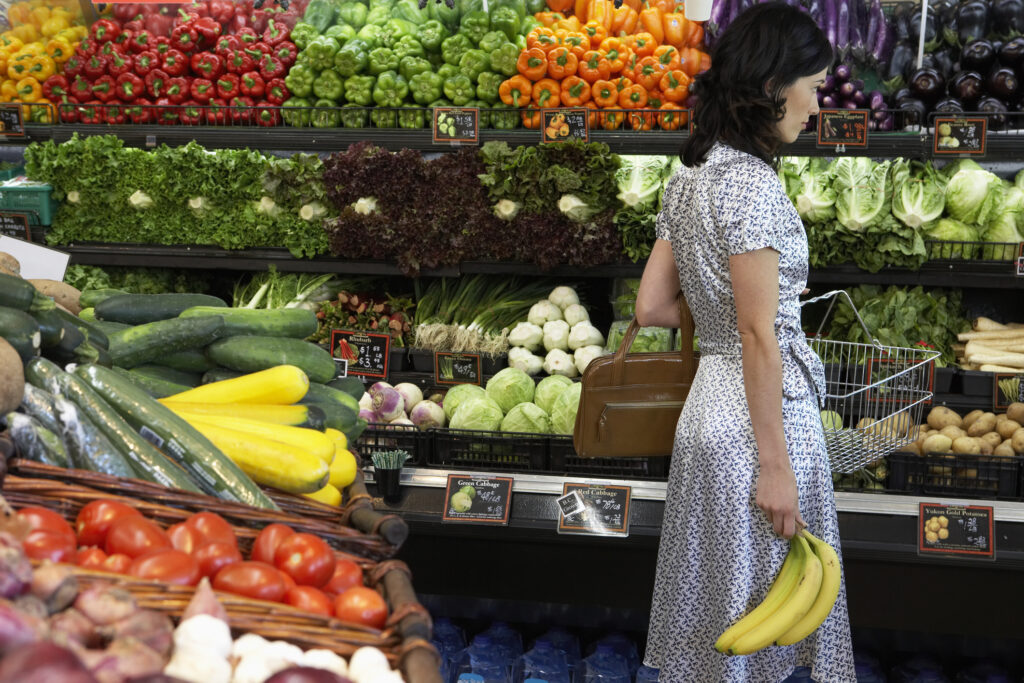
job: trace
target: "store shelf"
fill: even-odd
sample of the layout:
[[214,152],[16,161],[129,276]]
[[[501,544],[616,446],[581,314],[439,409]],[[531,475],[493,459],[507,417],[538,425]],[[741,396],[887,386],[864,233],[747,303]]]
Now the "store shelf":
[[831,266],[824,269],[810,269],[808,280],[809,285],[868,284],[985,289],[1024,289],[1024,277],[1016,277],[1013,263],[1007,262],[992,265],[968,261],[925,263],[918,271],[887,267],[875,273],[869,273],[851,264]]

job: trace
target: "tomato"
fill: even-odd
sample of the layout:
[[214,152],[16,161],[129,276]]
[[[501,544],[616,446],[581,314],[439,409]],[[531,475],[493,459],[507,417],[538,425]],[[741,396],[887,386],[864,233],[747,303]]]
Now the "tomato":
[[253,544],[250,559],[274,565],[274,557],[277,548],[284,539],[295,534],[294,530],[289,526],[278,523],[274,523],[265,527],[257,536]]
[[331,578],[334,573],[336,563],[333,551],[321,538],[308,533],[297,533],[284,539],[275,552],[275,567],[288,574],[300,585],[310,585],[318,588],[324,586]]
[[29,506],[18,511],[17,515],[28,522],[30,531],[42,531],[61,534],[74,538],[75,534],[68,522],[59,514],[48,509],[34,506]]
[[198,584],[201,577],[199,565],[195,558],[183,551],[175,549],[165,549],[154,551],[140,557],[135,558],[129,569],[129,574],[140,578],[157,580],[175,585],[186,585],[190,586]]
[[285,572],[278,570],[280,574],[286,585],[287,590],[297,587],[297,584],[293,578]]
[[205,541],[196,530],[182,522],[173,525],[168,528],[166,532],[171,542],[173,548],[191,554]]
[[305,611],[328,616],[333,616],[333,606],[331,600],[322,590],[309,586],[296,586],[288,591],[285,596],[285,603]]
[[122,553],[134,559],[155,550],[174,548],[165,532],[155,524],[141,516],[126,516],[118,518],[110,525],[105,543],[105,549],[108,554]]
[[241,561],[230,565],[220,570],[213,579],[212,585],[213,589],[257,599],[279,602],[283,599],[287,589],[285,582],[281,577],[281,573],[272,566],[261,562],[247,561]]
[[76,548],[72,535],[62,533],[40,530],[30,532],[22,543],[25,553],[29,558],[39,560],[48,559],[54,562],[72,562],[75,556]]
[[103,569],[113,573],[124,574],[128,574],[132,563],[132,558],[127,555],[119,553],[115,553],[108,556],[103,562]]
[[189,517],[183,524],[194,529],[205,542],[219,541],[232,543],[237,546],[237,538],[231,525],[222,517],[215,513],[207,512],[200,512]]
[[233,544],[220,541],[215,541],[204,545],[196,549],[192,554],[198,563],[201,575],[213,578],[221,569],[231,564],[242,561],[242,556],[237,547]]
[[356,586],[348,590],[337,597],[334,604],[335,615],[338,619],[352,623],[362,624],[380,629],[384,627],[387,617],[387,606],[382,596],[372,589],[362,586]]
[[97,500],[89,503],[80,510],[76,518],[75,527],[79,545],[103,547],[111,523],[117,518],[125,516],[142,516],[137,510],[125,504],[116,501],[106,500]]
[[329,581],[323,588],[325,592],[337,595],[343,593],[352,587],[363,585],[363,572],[361,567],[356,563],[350,560],[343,558],[336,558],[336,564],[334,573]]
[[82,547],[75,553],[74,562],[78,567],[97,569],[103,569],[103,563],[109,557],[102,549],[95,547]]

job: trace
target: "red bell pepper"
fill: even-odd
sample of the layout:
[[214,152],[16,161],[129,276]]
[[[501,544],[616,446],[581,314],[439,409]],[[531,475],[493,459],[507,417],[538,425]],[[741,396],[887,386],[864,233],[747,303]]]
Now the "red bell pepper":
[[106,104],[103,108],[103,115],[106,123],[118,125],[126,123],[127,117],[124,104],[117,103],[115,104]]
[[82,123],[87,124],[99,124],[105,122],[105,108],[104,103],[97,100],[91,100],[78,106],[79,117]]
[[155,102],[156,107],[154,111],[154,115],[155,119],[159,125],[176,125],[179,121],[179,107],[175,106],[168,98],[158,98]]
[[74,98],[66,97],[61,98],[57,106],[59,116],[62,123],[74,123],[79,121],[80,115],[78,107],[78,103]]
[[295,63],[298,52],[297,48],[294,43],[288,41],[284,41],[274,46],[272,54],[282,62],[286,68],[290,68]]
[[259,62],[259,70],[260,74],[265,80],[269,80],[284,76],[286,70],[282,62],[272,55],[264,55]]
[[228,26],[228,30],[237,35],[242,30],[250,29],[249,14],[239,11],[234,16]]
[[208,102],[216,93],[216,87],[213,82],[205,78],[196,78],[191,81],[190,92],[192,99],[202,104]]
[[113,17],[123,25],[128,22],[136,20],[144,16],[143,7],[143,3],[121,3],[113,5]]
[[92,94],[92,84],[86,79],[81,76],[76,76],[70,87],[71,96],[79,101],[84,102],[93,99]]
[[96,52],[97,55],[105,56],[109,59],[116,54],[124,54],[127,50],[122,46],[113,42],[108,42],[106,43],[100,44]]
[[190,62],[191,69],[194,74],[211,80],[215,79],[224,71],[222,59],[218,56],[210,52],[201,52],[192,55]]
[[115,78],[126,73],[132,72],[134,64],[134,60],[130,55],[114,54],[109,60],[107,69],[109,74]]
[[223,31],[221,25],[216,21],[209,17],[202,17],[194,22],[194,27],[198,35],[198,43],[201,48],[212,48]]
[[206,122],[211,125],[222,125],[226,122],[228,114],[226,100],[219,98],[213,98],[208,104],[208,108],[205,112]]
[[242,124],[247,124],[252,121],[254,101],[250,98],[245,96],[239,96],[230,99],[230,118],[233,123]]
[[227,55],[236,50],[240,49],[241,44],[237,36],[231,35],[222,35],[217,40],[213,51],[225,60]]
[[108,59],[103,56],[94,54],[88,58],[83,65],[82,72],[86,79],[90,80],[94,80],[107,73]]
[[130,51],[130,47],[131,41],[135,34],[130,30],[126,29],[122,29],[115,39],[109,42],[121,47],[123,51],[127,52]]
[[81,73],[84,65],[85,59],[77,54],[74,54],[64,63],[63,74],[69,78],[73,78]]
[[268,26],[268,23],[271,17],[270,13],[263,9],[254,9],[249,16],[249,25],[261,36]]
[[117,79],[117,95],[123,102],[132,102],[141,96],[146,92],[145,84],[142,78],[133,73],[123,73]]
[[103,43],[112,41],[118,36],[121,31],[120,25],[114,21],[105,19],[101,19],[93,24],[90,30],[90,36],[98,43]]
[[150,123],[153,117],[154,110],[150,101],[144,98],[140,98],[124,109],[132,123],[139,124]]
[[265,82],[261,75],[253,70],[242,75],[240,79],[240,90],[243,95],[252,97],[256,99],[263,98],[265,91]]
[[259,126],[270,127],[279,125],[280,121],[280,110],[267,101],[261,101],[256,104],[255,119]]
[[170,40],[172,47],[185,53],[190,53],[198,48],[198,33],[191,21],[177,25],[172,31]]
[[161,57],[167,54],[172,48],[169,37],[156,37],[154,40],[154,49]]
[[88,37],[81,40],[76,50],[80,56],[87,57],[95,54],[100,45],[94,40]]
[[270,45],[275,45],[286,40],[290,37],[291,29],[286,26],[271,19],[268,21],[268,25],[262,36],[264,42]]
[[228,0],[211,0],[208,4],[211,18],[221,24],[226,24],[230,22],[234,16],[235,10],[233,3]]
[[147,8],[153,9],[145,15],[143,22],[145,29],[151,33],[156,38],[163,37],[168,38],[173,28],[176,14],[169,7],[159,7],[156,5],[147,5]]
[[253,70],[256,65],[254,58],[245,51],[241,50],[233,50],[224,60],[225,67],[228,72],[238,74],[242,74]]
[[147,92],[151,98],[158,99],[165,96],[166,91],[168,84],[170,78],[168,74],[159,68],[154,68],[145,77],[145,83]]
[[204,0],[194,0],[185,8],[189,14],[195,14],[200,17],[209,17],[209,3]]
[[134,65],[135,73],[143,77],[147,76],[152,71],[159,68],[161,64],[161,60],[159,56],[155,51],[149,50],[136,54],[134,58]]
[[237,74],[228,73],[220,75],[215,84],[218,96],[227,100],[234,98],[240,94],[240,78]]
[[235,32],[237,33],[235,34],[242,43],[246,45],[252,45],[260,40],[259,34],[250,27],[246,27]]
[[161,69],[171,76],[181,76],[185,74],[189,65],[189,60],[180,50],[172,48],[163,56],[161,63]]
[[262,41],[258,41],[247,45],[247,49],[251,52],[257,53],[260,55],[272,54],[272,49],[270,45]]
[[122,23],[122,30],[132,31],[133,36],[143,30],[145,30],[144,24],[142,23],[141,19],[137,20],[133,20],[128,22]]
[[93,97],[105,103],[117,98],[117,85],[115,79],[109,75],[104,75],[95,80],[92,85],[92,91]]
[[165,95],[174,103],[178,104],[186,100],[190,94],[190,84],[189,79],[182,77],[172,77],[166,81]]
[[149,31],[144,29],[135,32],[129,44],[129,51],[134,54],[149,50],[153,48],[155,39]]
[[266,83],[265,96],[266,100],[272,104],[277,106],[281,106],[291,96],[283,79],[279,78],[274,78]]
[[59,74],[54,74],[45,80],[42,86],[42,93],[44,98],[52,102],[58,101],[61,98],[70,94],[70,85],[66,76]]
[[182,124],[189,125],[195,125],[200,123],[203,117],[203,111],[198,103],[191,100],[182,103],[182,107],[179,111],[179,118]]

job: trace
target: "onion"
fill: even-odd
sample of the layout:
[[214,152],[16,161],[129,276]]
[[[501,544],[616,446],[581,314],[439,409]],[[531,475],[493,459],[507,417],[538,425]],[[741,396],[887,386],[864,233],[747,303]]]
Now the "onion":
[[193,596],[180,618],[182,622],[200,614],[205,614],[219,619],[228,623],[228,614],[217,598],[207,577],[204,577],[197,586]]
[[232,652],[233,643],[228,623],[206,614],[200,614],[181,622],[174,632],[173,639],[176,651],[188,650],[202,652],[206,652],[226,660]]
[[153,610],[140,610],[134,614],[109,626],[100,629],[100,634],[105,638],[111,641],[126,638],[133,638],[143,643],[165,658],[170,655],[173,643],[174,627],[169,617]]
[[60,645],[69,645],[73,643],[85,647],[89,647],[98,643],[98,636],[95,625],[77,609],[71,608],[52,616],[49,621],[50,637]]
[[50,642],[41,642],[19,648],[0,661],[0,681],[18,681],[18,683],[53,683],[57,680],[61,683],[97,683],[96,679],[85,667],[78,657],[70,650]]
[[357,680],[367,680],[376,675],[390,671],[390,666],[384,653],[372,646],[364,646],[355,651],[349,661],[349,675]]
[[134,614],[139,609],[133,595],[125,590],[108,586],[95,586],[80,593],[75,602],[75,607],[95,624],[101,626],[112,624]]
[[91,671],[101,683],[117,683],[134,677],[151,675],[161,673],[165,663],[164,657],[143,643],[133,638],[123,638],[113,642],[103,651],[85,651],[80,655],[89,667]]
[[0,601],[0,655],[4,655],[12,651],[20,649],[25,645],[39,641],[46,630],[46,622],[31,614],[18,610],[16,606],[8,601]]
[[62,564],[57,564],[47,561],[37,568],[33,573],[31,588],[32,595],[44,602],[48,614],[53,614],[62,611],[72,604],[78,596],[79,584],[70,566]]
[[404,410],[404,400],[401,394],[393,388],[389,386],[379,388],[375,394],[372,389],[382,383],[377,383],[370,389],[373,396],[373,408],[377,415],[384,421],[389,422],[403,416]]
[[421,430],[427,430],[433,428],[440,428],[445,426],[446,417],[443,408],[438,404],[428,400],[424,400],[415,404],[410,414],[411,421]]
[[33,574],[32,566],[24,553],[21,543],[10,533],[2,532],[0,536],[0,598],[13,598],[25,592],[32,580]]
[[265,683],[352,683],[350,679],[320,668],[305,666],[293,666],[276,673],[265,681]]
[[423,395],[421,389],[414,384],[406,382],[395,385],[394,389],[402,396],[404,408],[408,410],[423,400]]

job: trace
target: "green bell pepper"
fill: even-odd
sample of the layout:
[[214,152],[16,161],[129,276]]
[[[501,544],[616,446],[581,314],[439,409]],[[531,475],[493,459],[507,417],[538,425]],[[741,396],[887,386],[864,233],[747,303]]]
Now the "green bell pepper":
[[308,66],[301,64],[295,64],[289,71],[285,79],[285,84],[292,95],[299,98],[307,97],[312,91],[315,74],[313,70]]
[[399,63],[399,73],[408,80],[411,80],[414,75],[433,71],[430,62],[423,58],[412,56],[402,57]]
[[517,73],[517,63],[518,57],[521,51],[516,45],[510,42],[506,42],[496,50],[492,50],[489,54],[489,62],[491,71],[503,74],[507,77],[511,77]]
[[366,5],[359,2],[343,2],[337,10],[337,17],[339,21],[352,27],[357,30],[363,27],[366,23],[369,10]]
[[387,71],[393,71],[398,69],[400,61],[399,57],[390,48],[380,47],[373,50],[369,53],[369,72],[374,75],[379,75]]
[[459,33],[466,35],[474,46],[478,44],[486,33],[490,30],[490,19],[488,13],[481,11],[474,11],[463,15],[461,19]]
[[443,40],[441,48],[444,61],[456,67],[467,50],[473,49],[474,45],[466,35],[459,33]]
[[444,98],[440,98],[427,105],[429,109],[430,108],[445,107],[449,107],[453,106],[452,102]]
[[[291,97],[284,102],[281,114],[282,118],[287,125],[295,127],[305,127],[310,125],[310,113],[308,108],[313,106],[311,102],[304,98]],[[293,111],[288,111],[295,108],[303,108]]]
[[373,89],[373,100],[380,107],[396,108],[402,106],[403,102],[409,91],[408,81],[395,71],[389,70],[380,74]]
[[309,24],[315,28],[318,33],[322,33],[334,23],[336,9],[333,3],[329,0],[310,0],[302,17],[302,21]]
[[502,31],[493,30],[486,33],[479,43],[478,48],[483,51],[489,53],[494,50],[499,48],[509,40]]
[[417,104],[425,105],[439,98],[440,98],[443,86],[443,79],[440,75],[430,72],[424,72],[413,75],[409,80],[410,93]]
[[340,48],[337,40],[324,36],[320,36],[309,43],[305,51],[307,63],[314,71],[321,71],[327,69],[331,69],[334,65],[335,58]]
[[393,128],[397,127],[397,111],[389,109],[373,109],[370,113],[370,118],[374,126],[378,128]]
[[432,67],[435,71],[439,69],[444,64],[443,57],[438,53],[428,52],[426,59],[431,63]]
[[[489,0],[489,10],[492,14],[499,9],[511,9],[521,21],[526,16],[527,10],[525,0]],[[545,2],[544,9],[547,9]]]
[[444,0],[438,2],[428,2],[428,14],[430,19],[437,21],[443,25],[450,32],[455,32],[459,25],[460,14],[457,6],[452,7],[448,7]]
[[348,103],[360,106],[370,106],[373,101],[372,94],[375,82],[375,77],[367,75],[354,75],[347,78],[344,82],[344,86],[345,98]]
[[445,96],[453,102],[456,106],[461,106],[472,99],[475,95],[475,87],[471,79],[462,73],[444,80],[443,89]]
[[340,75],[347,77],[363,72],[367,68],[369,61],[368,57],[369,47],[365,42],[357,38],[346,43],[335,55],[333,67]]
[[425,52],[421,44],[413,36],[403,36],[399,41],[392,46],[392,50],[401,58],[408,56],[421,57],[425,57]]
[[471,49],[466,52],[459,61],[459,72],[467,76],[475,83],[480,74],[488,70],[490,63],[488,54],[482,50],[476,49]]
[[479,112],[478,124],[480,129],[490,127],[490,112],[488,111],[489,105],[483,101],[474,99],[469,101],[464,105],[465,107],[478,108]]
[[492,11],[490,19],[490,26],[492,31],[500,31],[507,40],[513,40],[521,32],[522,20],[514,10],[508,7],[502,7]]
[[539,27],[544,25],[532,15],[527,17],[522,22],[520,31],[520,35],[526,37],[534,28]]
[[416,38],[425,50],[433,52],[439,51],[443,40],[447,34],[445,27],[438,20],[429,20],[420,25],[417,30]]
[[368,5],[369,9],[372,10],[379,7],[385,8],[389,10],[394,6],[396,0],[369,0]]
[[292,30],[290,35],[290,39],[296,46],[300,50],[304,50],[310,41],[316,38],[319,34],[317,30],[311,25],[300,21]]
[[434,71],[444,80],[459,74],[459,71],[457,66],[445,63]]
[[314,127],[323,128],[335,128],[339,126],[340,120],[340,114],[334,101],[326,99],[320,99],[314,105],[314,109],[311,113],[311,122]]
[[362,105],[354,104],[347,104],[342,107],[340,114],[341,124],[346,128],[362,128],[366,127],[368,116],[368,111]]
[[404,108],[398,112],[398,124],[400,128],[406,128],[410,129],[419,128],[424,128],[426,123],[425,111],[421,108]]
[[321,100],[331,100],[336,101],[341,99],[344,94],[344,80],[338,73],[332,70],[323,70],[316,78],[313,83],[312,89],[317,98]]
[[402,19],[391,19],[382,26],[381,35],[381,43],[387,47],[393,47],[403,36],[411,36],[414,38],[418,28],[416,24]]
[[517,128],[520,120],[520,114],[518,110],[503,103],[496,103],[493,108],[500,111],[491,112],[491,125],[496,129],[508,130]]
[[378,7],[369,9],[366,19],[366,24],[382,26],[391,19],[391,8],[379,6]]
[[478,76],[476,92],[478,99],[482,100],[491,106],[500,100],[499,91],[500,84],[506,79],[503,75],[492,72],[483,72]]
[[460,16],[464,16],[469,13],[475,11],[483,11],[483,0],[455,0]]
[[392,10],[392,17],[408,21],[418,25],[424,22],[429,18],[425,9],[421,10],[418,0],[398,0]]
[[546,11],[548,9],[546,0],[525,0],[525,10],[527,15],[532,16],[540,12]]
[[324,34],[327,37],[336,40],[341,47],[350,40],[356,38],[357,34],[357,30],[351,26],[346,24],[337,24],[328,29]]
[[357,38],[361,40],[371,49],[380,45],[382,37],[382,30],[381,26],[374,24],[365,24],[357,33]]

